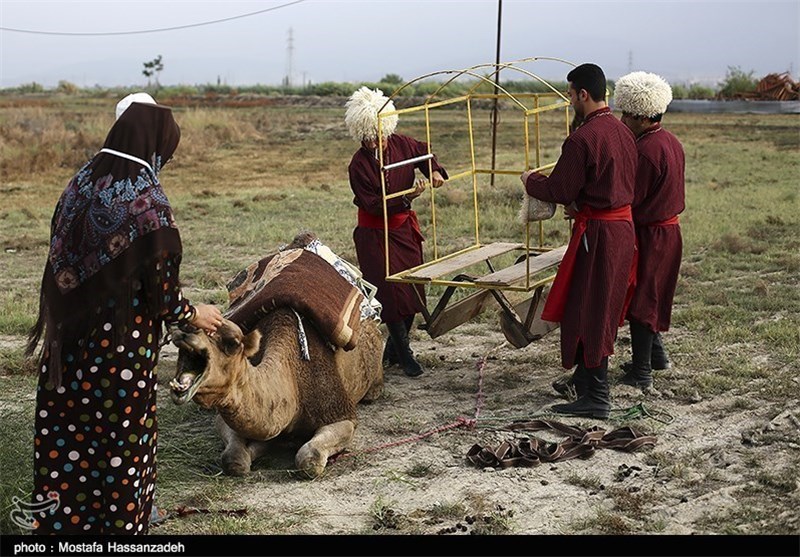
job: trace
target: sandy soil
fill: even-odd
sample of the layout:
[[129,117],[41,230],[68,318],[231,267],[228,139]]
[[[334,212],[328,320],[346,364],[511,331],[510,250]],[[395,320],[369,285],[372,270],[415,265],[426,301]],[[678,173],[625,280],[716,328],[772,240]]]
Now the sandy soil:
[[[273,481],[266,477],[271,469],[292,467],[293,448],[257,462],[251,474],[265,476],[263,483],[249,481],[225,503],[228,508],[240,507],[289,516],[300,512],[305,518],[283,533],[302,534],[451,534],[490,533],[499,534],[644,533],[677,534],[761,533],[758,521],[741,518],[748,497],[758,492],[757,469],[768,461],[772,473],[796,459],[800,444],[800,402],[797,397],[780,407],[757,402],[758,384],[749,391],[755,404],[737,404],[737,392],[704,400],[698,393],[681,397],[670,391],[670,379],[689,372],[690,354],[672,354],[673,368],[656,375],[654,389],[646,393],[626,386],[612,385],[612,419],[605,421],[579,419],[547,414],[547,406],[562,401],[550,386],[558,374],[558,330],[520,350],[510,346],[494,323],[469,323],[433,340],[424,331],[414,330],[411,343],[427,371],[419,378],[406,378],[397,366],[386,369],[386,391],[381,400],[362,406],[352,452],[330,464],[324,475],[313,481]],[[610,431],[624,424],[656,436],[656,445],[632,453],[609,449],[597,450],[591,457],[529,467],[478,468],[465,458],[472,445],[492,447],[515,436],[533,435],[546,441],[561,441],[563,436],[549,432],[515,433],[503,428],[515,419],[551,419],[585,428],[596,426]],[[786,525],[784,534],[800,532],[800,489],[796,489],[782,502],[763,502],[763,509],[777,509],[767,521]],[[627,329],[621,329],[617,352],[609,364],[613,378],[620,376],[618,365],[628,357]],[[167,346],[162,353],[161,382],[170,380],[176,351]],[[623,410],[640,403],[653,415],[621,421]]]

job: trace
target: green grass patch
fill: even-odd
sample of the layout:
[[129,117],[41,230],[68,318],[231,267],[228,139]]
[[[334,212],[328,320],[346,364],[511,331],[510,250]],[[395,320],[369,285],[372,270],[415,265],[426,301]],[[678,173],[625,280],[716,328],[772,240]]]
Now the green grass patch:
[[[665,375],[677,400],[707,399],[722,393],[757,394],[759,404],[796,398],[800,332],[800,217],[797,182],[800,169],[800,121],[793,115],[709,115],[669,114],[663,124],[681,139],[686,150],[687,206],[681,217],[684,252],[671,329],[664,337],[676,367]],[[227,304],[226,283],[241,269],[290,242],[296,233],[311,230],[336,253],[355,264],[352,233],[356,218],[346,167],[357,146],[346,134],[341,107],[265,106],[233,108],[221,104],[214,107],[177,106],[176,113],[183,136],[175,158],[160,175],[174,208],[185,248],[181,276],[189,300]],[[20,342],[36,318],[41,274],[47,254],[51,213],[68,179],[100,146],[113,119],[112,100],[102,97],[88,99],[55,97],[20,105],[0,97],[0,197],[0,335],[13,337],[13,343],[0,345],[2,400],[0,407],[1,531],[13,531],[7,506],[13,496],[30,497],[35,369],[22,355]],[[213,429],[213,415],[193,405],[181,407],[159,399],[159,458],[158,505],[166,508],[193,507],[211,511],[165,522],[155,533],[294,533],[313,512],[308,509],[250,509],[243,515],[224,514],[244,490],[258,482],[291,483],[292,452],[288,449],[259,461],[247,478],[227,478],[220,473],[221,442]],[[524,241],[524,228],[515,220],[523,190],[516,175],[506,175],[491,186],[487,175],[477,180],[480,215],[475,221],[472,180],[456,180],[435,192],[436,232],[434,239],[430,194],[414,203],[424,232],[427,259],[473,245],[477,224],[480,241]],[[530,397],[508,400],[501,391],[518,388],[533,370],[557,368],[556,340],[548,340],[515,361],[503,361],[504,374],[487,375],[487,403],[526,406]],[[432,143],[441,161],[452,173],[470,165],[463,110],[440,113]],[[722,518],[732,526],[718,527],[710,516],[708,531],[742,533],[736,521],[760,532],[781,532],[778,507],[748,509],[743,505]],[[465,504],[476,516],[473,533],[506,533],[513,528],[511,513],[485,500]],[[421,526],[382,500],[376,500],[370,512],[379,532],[418,532]],[[647,454],[662,476],[690,480],[690,471],[703,468],[707,454],[681,462],[654,451]],[[601,512],[579,529],[616,534],[635,532],[640,526],[618,513]],[[397,414],[378,427],[387,437],[404,437],[430,428],[428,421]],[[498,167],[515,170],[525,165],[518,136],[500,133]],[[421,486],[438,471],[421,462],[378,481]],[[752,478],[755,486],[784,499],[792,481],[783,471]],[[459,330],[479,337],[487,327],[497,327],[497,312],[487,311],[451,334],[457,343]],[[570,233],[559,212],[543,231],[546,245],[562,245]],[[325,471],[333,477],[371,465],[371,455],[353,455]],[[489,166],[491,134],[476,135],[476,163]],[[588,490],[599,490],[600,480],[584,474],[567,477],[567,483]],[[542,159],[556,160],[561,142],[548,138],[542,144]],[[455,379],[446,385],[454,395],[472,394],[476,385]],[[627,515],[647,501],[620,494],[619,506]],[[450,362],[425,353],[425,365],[472,367],[474,362]],[[420,118],[403,118],[398,132],[420,134]],[[434,286],[427,294],[432,309],[444,288]],[[475,108],[474,121],[488,122],[488,110]],[[502,121],[511,127],[519,123],[519,115],[510,112]],[[545,130],[559,123],[542,118]],[[437,417],[452,420],[452,413],[442,411]],[[709,471],[702,478],[717,481]]]
[[12,500],[15,497],[26,503],[31,501],[31,495],[33,488],[34,417],[33,408],[36,384],[36,377],[32,375],[0,375],[0,384],[2,388],[2,399],[0,399],[0,438],[3,447],[0,451],[0,515],[0,531],[7,533],[27,534],[12,522],[10,516],[15,507]]

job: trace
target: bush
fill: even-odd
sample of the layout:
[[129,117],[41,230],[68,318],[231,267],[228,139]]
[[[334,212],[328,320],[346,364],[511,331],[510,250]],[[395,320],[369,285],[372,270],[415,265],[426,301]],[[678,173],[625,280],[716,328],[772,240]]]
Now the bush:
[[397,86],[401,85],[405,80],[397,74],[391,73],[386,75],[380,80],[382,83],[391,84]]
[[41,93],[45,91],[45,88],[40,84],[36,82],[30,82],[32,83],[20,85],[16,90],[20,93]]
[[688,90],[687,94],[689,99],[713,99],[715,95],[714,91],[711,87],[705,86],[698,84],[693,84]]
[[323,96],[329,95],[340,96],[349,96],[358,87],[353,84],[333,82],[324,82],[322,83],[312,85],[307,88],[309,94]]
[[673,99],[684,99],[688,98],[688,90],[685,84],[676,83],[671,85],[672,91]]
[[718,97],[723,98],[732,98],[745,96],[756,91],[757,84],[757,80],[753,78],[754,70],[746,73],[739,67],[729,66],[724,81],[720,83],[720,89],[718,93]]
[[715,96],[715,92],[713,88],[696,83],[689,85],[681,83],[672,84],[672,93],[674,99],[683,99],[702,100],[713,99]]
[[183,96],[193,96],[199,94],[199,91],[197,86],[181,84],[183,85],[179,85],[162,87],[159,94],[161,97],[165,98]]
[[68,81],[62,80],[58,82],[57,91],[64,94],[70,95],[74,95],[80,92],[79,87]]

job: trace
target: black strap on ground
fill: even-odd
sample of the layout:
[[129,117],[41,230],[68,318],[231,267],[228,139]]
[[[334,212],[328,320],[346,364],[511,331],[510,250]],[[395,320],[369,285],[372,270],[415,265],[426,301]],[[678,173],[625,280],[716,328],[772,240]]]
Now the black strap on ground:
[[486,447],[476,444],[467,452],[467,460],[476,466],[502,468],[518,466],[532,467],[545,462],[553,463],[578,458],[586,459],[592,456],[596,450],[606,448],[631,452],[648,445],[653,446],[656,442],[656,436],[645,435],[630,427],[623,427],[608,431],[595,426],[585,429],[549,420],[514,421],[504,429],[520,432],[525,431],[550,431],[567,435],[560,443],[548,442],[532,436],[507,440],[496,447]]

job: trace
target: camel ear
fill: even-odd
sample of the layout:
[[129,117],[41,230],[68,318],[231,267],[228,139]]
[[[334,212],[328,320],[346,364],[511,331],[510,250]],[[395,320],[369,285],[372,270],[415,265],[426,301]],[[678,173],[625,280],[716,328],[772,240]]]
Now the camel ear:
[[242,342],[243,346],[244,352],[245,357],[250,357],[256,354],[259,348],[262,336],[259,330],[255,329],[244,337]]

